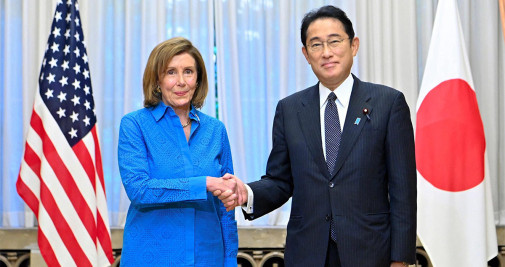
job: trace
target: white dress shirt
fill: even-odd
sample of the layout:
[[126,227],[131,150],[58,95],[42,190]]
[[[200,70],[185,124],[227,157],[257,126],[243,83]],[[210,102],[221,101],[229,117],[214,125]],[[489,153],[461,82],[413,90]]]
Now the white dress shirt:
[[[341,132],[343,132],[343,129],[348,108],[353,85],[354,81],[352,75],[349,75],[340,86],[333,91],[337,97],[336,102],[340,123]],[[323,153],[326,160],[325,134],[325,125],[324,121],[325,115],[325,110],[328,96],[332,91],[324,86],[322,83],[319,83],[320,113],[321,133],[322,145]]]

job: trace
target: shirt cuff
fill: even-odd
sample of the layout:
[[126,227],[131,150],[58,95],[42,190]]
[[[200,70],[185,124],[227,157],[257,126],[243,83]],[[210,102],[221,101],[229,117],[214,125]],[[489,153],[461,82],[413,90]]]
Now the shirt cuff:
[[206,200],[207,198],[206,177],[207,176],[200,176],[190,179],[188,179],[190,186],[190,199],[199,201],[200,200]]
[[244,184],[245,187],[248,193],[248,198],[246,203],[242,205],[242,209],[248,214],[252,214],[253,213],[253,209],[254,195],[252,189],[246,184]]

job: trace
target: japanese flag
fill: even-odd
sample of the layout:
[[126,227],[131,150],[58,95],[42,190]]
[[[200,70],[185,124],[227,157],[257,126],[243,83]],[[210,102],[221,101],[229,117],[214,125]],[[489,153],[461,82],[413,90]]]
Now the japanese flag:
[[489,182],[489,173],[484,130],[479,110],[457,7],[456,0],[439,0],[423,79],[417,104],[416,137],[416,158],[418,178],[418,236],[429,256],[434,267],[456,266],[463,267],[487,266],[487,261],[497,255],[497,242]]

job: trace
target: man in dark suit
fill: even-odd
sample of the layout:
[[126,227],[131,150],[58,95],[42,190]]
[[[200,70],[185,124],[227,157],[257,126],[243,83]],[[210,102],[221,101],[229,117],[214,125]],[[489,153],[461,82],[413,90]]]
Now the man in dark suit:
[[361,81],[350,72],[359,47],[359,39],[355,37],[351,21],[343,11],[332,6],[326,6],[305,15],[301,26],[302,52],[319,80],[318,84],[283,99],[277,105],[273,127],[273,147],[268,160],[266,173],[261,180],[244,185],[237,177],[229,175],[224,179],[237,179],[237,192],[223,192],[220,197],[228,208],[244,204],[245,217],[251,220],[267,214],[279,207],[292,197],[291,213],[287,229],[285,256],[286,266],[404,266],[415,262],[416,232],[416,174],[413,130],[408,106],[402,93],[386,86]]

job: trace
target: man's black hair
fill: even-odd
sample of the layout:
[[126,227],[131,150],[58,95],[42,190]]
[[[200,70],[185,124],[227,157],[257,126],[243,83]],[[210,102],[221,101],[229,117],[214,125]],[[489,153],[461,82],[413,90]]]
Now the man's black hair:
[[313,22],[318,19],[325,18],[333,18],[339,20],[343,25],[347,34],[352,42],[355,34],[353,28],[352,23],[344,11],[339,8],[329,5],[322,7],[318,9],[313,10],[305,14],[305,15],[302,21],[301,28],[301,40],[304,47],[306,47],[307,32],[309,25]]

